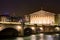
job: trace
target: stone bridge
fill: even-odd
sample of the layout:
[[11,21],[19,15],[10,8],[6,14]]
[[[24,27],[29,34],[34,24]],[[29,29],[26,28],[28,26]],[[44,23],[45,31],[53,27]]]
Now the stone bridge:
[[17,34],[19,36],[23,36],[28,34],[28,35],[33,32],[34,33],[36,33],[36,28],[33,26],[27,26],[27,24],[24,28],[22,24],[13,24],[9,23],[11,24],[7,23],[0,23],[0,35],[5,35],[3,34],[8,35],[10,35],[14,33],[16,35]]
[[[17,36],[22,36],[23,34],[23,28],[21,24],[12,24],[4,23],[0,23],[0,32],[3,36],[4,35],[6,31],[8,35],[9,32],[13,33],[11,32],[17,32],[15,34],[19,35]],[[4,34],[1,33],[2,31],[3,33]],[[10,33],[10,35],[11,35],[11,34]]]
[[38,33],[43,32],[53,32],[54,30],[53,29],[55,28],[58,32],[59,30],[60,32],[60,27],[58,28],[57,26],[56,28],[54,27],[51,28],[52,27],[45,27],[39,26],[41,27],[36,27],[33,25],[24,25],[24,28],[22,24],[17,24],[19,23],[15,24],[13,24],[9,23],[11,24],[5,23],[0,23],[0,35],[5,35],[3,34],[8,35],[20,36],[29,35]]

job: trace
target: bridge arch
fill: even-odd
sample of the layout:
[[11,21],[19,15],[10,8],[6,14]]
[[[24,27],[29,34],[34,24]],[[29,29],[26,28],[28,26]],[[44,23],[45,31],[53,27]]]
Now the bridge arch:
[[24,36],[27,36],[31,35],[33,30],[32,29],[28,27],[29,28],[25,28],[24,31]]
[[0,36],[18,36],[18,31],[16,29],[12,28],[6,28],[1,31],[0,32]]

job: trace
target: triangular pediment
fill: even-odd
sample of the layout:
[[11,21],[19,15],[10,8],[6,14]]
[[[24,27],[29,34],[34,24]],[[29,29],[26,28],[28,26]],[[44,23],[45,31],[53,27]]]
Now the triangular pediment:
[[48,12],[43,10],[42,10],[35,12],[29,15],[55,15],[55,13]]

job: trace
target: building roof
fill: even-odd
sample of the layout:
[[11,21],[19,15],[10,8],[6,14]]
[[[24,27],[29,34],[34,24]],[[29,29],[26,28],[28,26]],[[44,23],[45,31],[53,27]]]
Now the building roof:
[[48,12],[43,10],[42,10],[35,12],[29,15],[55,15],[55,13]]

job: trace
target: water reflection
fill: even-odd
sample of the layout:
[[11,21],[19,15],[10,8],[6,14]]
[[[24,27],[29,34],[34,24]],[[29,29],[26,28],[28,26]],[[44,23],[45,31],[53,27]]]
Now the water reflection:
[[1,40],[60,40],[60,34],[49,35],[45,35],[41,33],[42,34],[33,35],[26,37],[20,37],[12,38],[0,39]]
[[44,40],[44,34],[42,33],[40,34],[39,34],[36,36],[37,40]]
[[24,37],[24,40],[30,40],[31,39],[29,35],[28,37]]
[[45,40],[54,40],[53,36],[51,35],[45,35]]
[[55,40],[60,40],[60,34],[55,34],[54,39]]
[[24,40],[24,38],[22,37],[18,37],[14,40]]
[[32,35],[30,36],[31,40],[36,40],[36,35]]
[[40,40],[44,40],[44,34],[41,33],[39,36],[40,36]]

